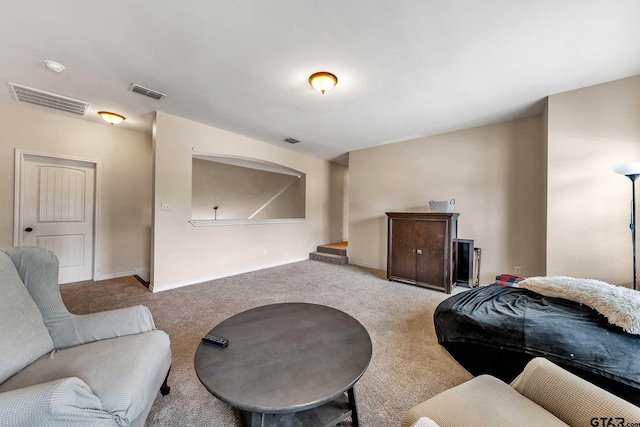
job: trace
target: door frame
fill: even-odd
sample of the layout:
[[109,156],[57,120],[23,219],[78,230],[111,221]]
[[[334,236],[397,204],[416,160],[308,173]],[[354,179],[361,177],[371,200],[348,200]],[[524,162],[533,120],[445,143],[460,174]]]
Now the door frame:
[[14,231],[13,246],[19,245],[19,234],[22,230],[23,225],[20,220],[22,216],[22,206],[24,206],[24,168],[25,156],[37,156],[55,159],[59,159],[83,162],[93,164],[95,169],[94,192],[94,199],[93,203],[94,207],[93,223],[92,274],[92,280],[96,281],[100,275],[99,270],[100,214],[101,167],[101,161],[99,160],[80,157],[33,151],[15,148],[14,201]]

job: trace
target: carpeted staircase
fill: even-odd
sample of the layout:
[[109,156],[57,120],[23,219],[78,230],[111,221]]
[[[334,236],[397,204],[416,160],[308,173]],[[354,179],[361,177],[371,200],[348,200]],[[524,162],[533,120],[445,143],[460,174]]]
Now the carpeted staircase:
[[317,246],[317,251],[309,254],[309,259],[329,263],[341,265],[348,264],[347,250],[348,242],[339,242],[330,244],[322,245]]

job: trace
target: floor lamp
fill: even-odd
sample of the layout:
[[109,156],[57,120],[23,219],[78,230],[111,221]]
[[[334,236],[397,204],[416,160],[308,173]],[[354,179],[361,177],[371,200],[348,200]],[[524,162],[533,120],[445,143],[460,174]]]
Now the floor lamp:
[[636,237],[635,233],[636,215],[635,185],[635,182],[640,175],[640,162],[633,162],[631,163],[627,163],[617,164],[612,166],[613,171],[620,174],[628,177],[632,183],[632,195],[631,218],[630,228],[632,237],[633,257],[633,289],[637,291],[636,251]]

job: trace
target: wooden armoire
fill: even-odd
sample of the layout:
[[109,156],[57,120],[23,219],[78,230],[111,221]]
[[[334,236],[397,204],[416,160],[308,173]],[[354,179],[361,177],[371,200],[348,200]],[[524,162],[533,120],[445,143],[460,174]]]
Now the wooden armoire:
[[457,227],[458,213],[426,213],[404,212],[388,212],[388,244],[387,277],[390,280],[405,282],[428,288],[444,291],[451,294],[454,283],[454,243],[457,238]]

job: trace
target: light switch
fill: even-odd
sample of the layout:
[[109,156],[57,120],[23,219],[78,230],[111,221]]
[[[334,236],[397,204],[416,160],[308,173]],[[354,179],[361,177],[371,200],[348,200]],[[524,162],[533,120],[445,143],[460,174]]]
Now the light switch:
[[168,203],[161,203],[161,210],[164,211],[170,211],[171,209],[170,204]]

